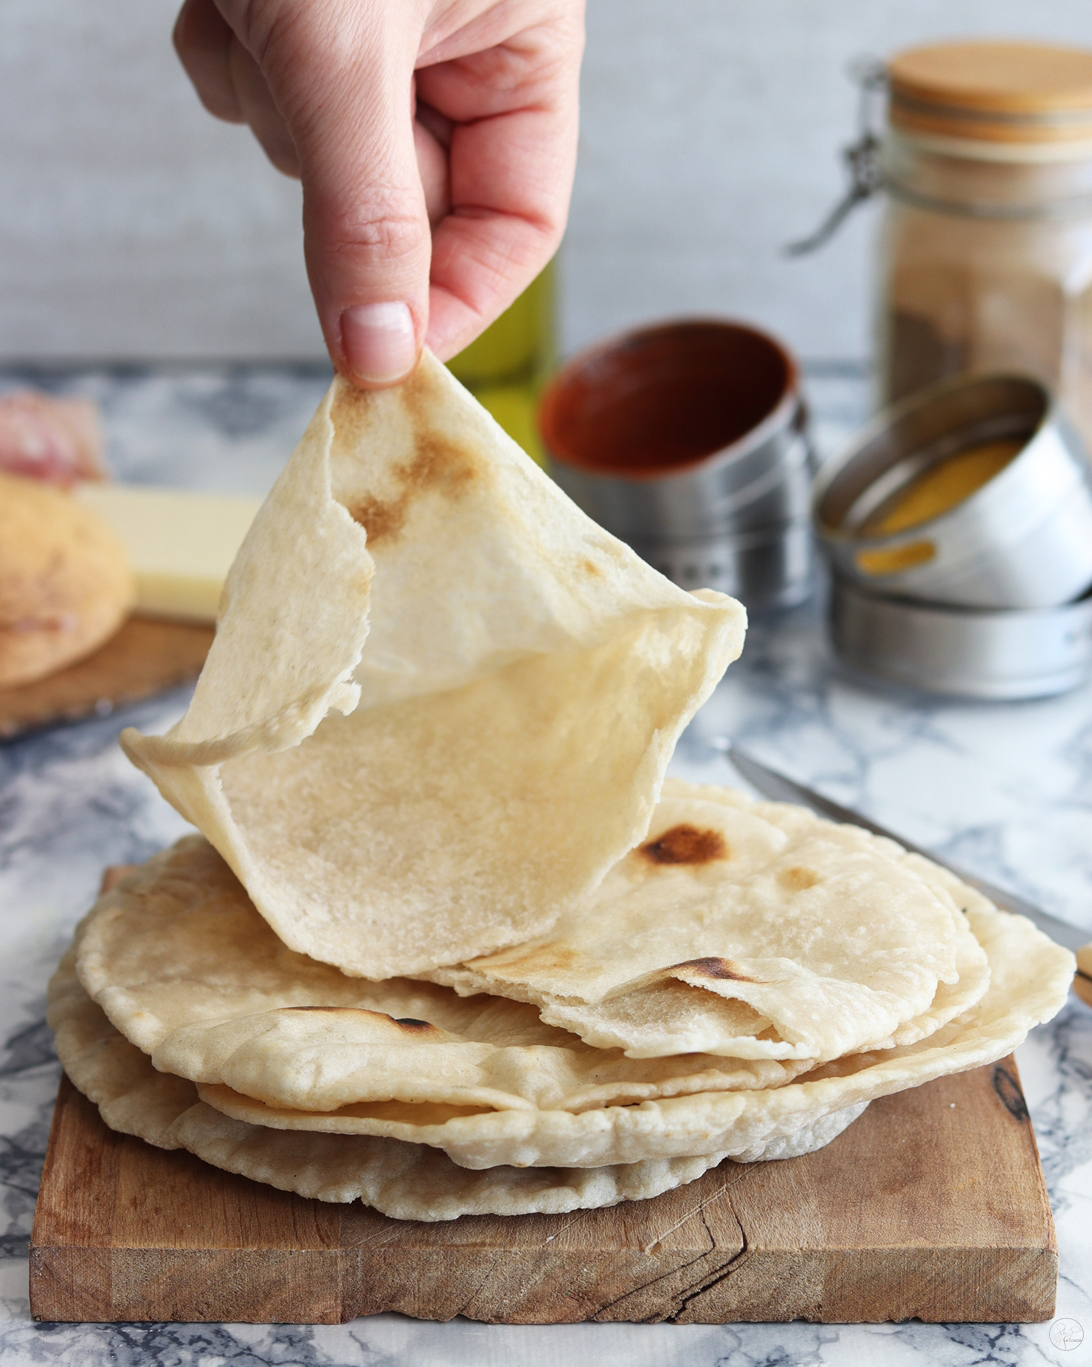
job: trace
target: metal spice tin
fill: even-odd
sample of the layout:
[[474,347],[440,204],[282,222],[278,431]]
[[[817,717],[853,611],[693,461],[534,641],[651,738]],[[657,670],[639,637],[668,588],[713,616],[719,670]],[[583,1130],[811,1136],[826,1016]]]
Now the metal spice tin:
[[684,588],[711,587],[735,594],[752,610],[800,602],[812,591],[814,556],[809,514],[812,465],[797,365],[781,345],[755,328],[717,320],[687,320],[633,332],[588,351],[565,366],[548,386],[540,407],[540,428],[554,478],[583,510]]
[[851,667],[906,687],[951,696],[985,700],[1014,700],[1050,696],[1078,687],[1092,676],[1092,593],[1071,604],[1036,610],[985,610],[921,603],[871,592],[835,574],[831,592],[831,634],[836,651]]
[[[944,382],[882,412],[841,457],[824,466],[816,483],[814,509],[817,532],[839,575],[869,591],[967,608],[1024,609],[1052,607],[1075,599],[1092,584],[1092,468],[1080,439],[1043,384],[1021,375],[972,375]],[[912,496],[914,483],[965,454],[985,450],[990,443],[1010,446],[1014,454],[985,483],[934,516],[894,529],[888,511]]]

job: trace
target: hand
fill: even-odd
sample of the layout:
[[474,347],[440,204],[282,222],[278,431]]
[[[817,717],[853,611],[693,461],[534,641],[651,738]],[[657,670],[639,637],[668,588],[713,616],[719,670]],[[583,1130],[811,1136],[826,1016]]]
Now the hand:
[[579,65],[583,42],[583,0],[185,0],[175,28],[176,49],[206,108],[220,119],[248,123],[275,167],[302,180],[305,255],[310,282],[330,356],[339,370],[363,388],[396,383],[412,370],[424,343],[445,360],[466,346],[524,289],[554,254],[563,232],[575,166]]

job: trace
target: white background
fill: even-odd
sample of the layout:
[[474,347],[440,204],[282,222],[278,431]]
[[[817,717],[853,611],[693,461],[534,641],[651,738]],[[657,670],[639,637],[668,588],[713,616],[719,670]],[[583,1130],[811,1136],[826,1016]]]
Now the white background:
[[[580,166],[563,271],[562,328],[567,351],[630,322],[689,312],[716,312],[764,321],[808,359],[862,358],[867,353],[871,212],[865,211],[820,255],[798,262],[783,258],[779,245],[810,230],[843,188],[838,152],[854,133],[855,93],[847,73],[851,59],[941,37],[974,34],[1051,38],[1092,46],[1092,8],[1079,0],[590,0]],[[176,0],[4,0],[0,7],[0,358],[306,357],[322,354],[301,262],[298,189],[269,168],[244,129],[215,123],[198,105],[168,45]]]

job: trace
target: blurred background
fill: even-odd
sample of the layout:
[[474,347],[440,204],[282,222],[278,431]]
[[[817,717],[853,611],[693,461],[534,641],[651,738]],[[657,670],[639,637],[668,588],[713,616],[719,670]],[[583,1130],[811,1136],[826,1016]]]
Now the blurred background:
[[[635,321],[691,312],[728,314],[767,325],[809,362],[863,363],[869,351],[872,205],[857,213],[824,251],[798,261],[785,258],[781,245],[810,231],[844,189],[838,152],[854,136],[857,98],[848,70],[853,60],[929,40],[984,34],[1091,44],[1092,16],[1074,0],[695,0],[589,0],[580,157],[572,215],[560,269],[560,350],[565,353]],[[176,0],[4,0],[0,43],[0,360],[318,359],[324,356],[302,265],[298,187],[269,168],[247,130],[218,123],[202,111],[169,46]]]

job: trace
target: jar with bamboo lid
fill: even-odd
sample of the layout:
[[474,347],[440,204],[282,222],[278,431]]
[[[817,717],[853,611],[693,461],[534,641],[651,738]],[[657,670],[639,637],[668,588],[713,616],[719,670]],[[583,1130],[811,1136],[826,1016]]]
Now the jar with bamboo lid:
[[888,197],[879,250],[879,369],[882,401],[889,403],[945,376],[971,370],[1016,370],[1035,376],[1061,395],[1087,440],[1092,441],[1092,52],[1015,42],[964,42],[925,47],[901,53],[887,63],[888,125],[880,153],[880,178]]
[[[1023,42],[977,41],[939,44],[908,50],[862,71],[862,127],[860,139],[845,151],[852,177],[849,192],[816,234],[788,248],[792,255],[810,251],[825,241],[855,204],[883,191],[887,201],[880,234],[877,285],[878,400],[884,406],[941,379],[974,369],[1028,373],[1061,394],[1087,441],[1092,442],[1092,51]],[[874,95],[887,91],[887,125],[879,132],[872,125]]]

